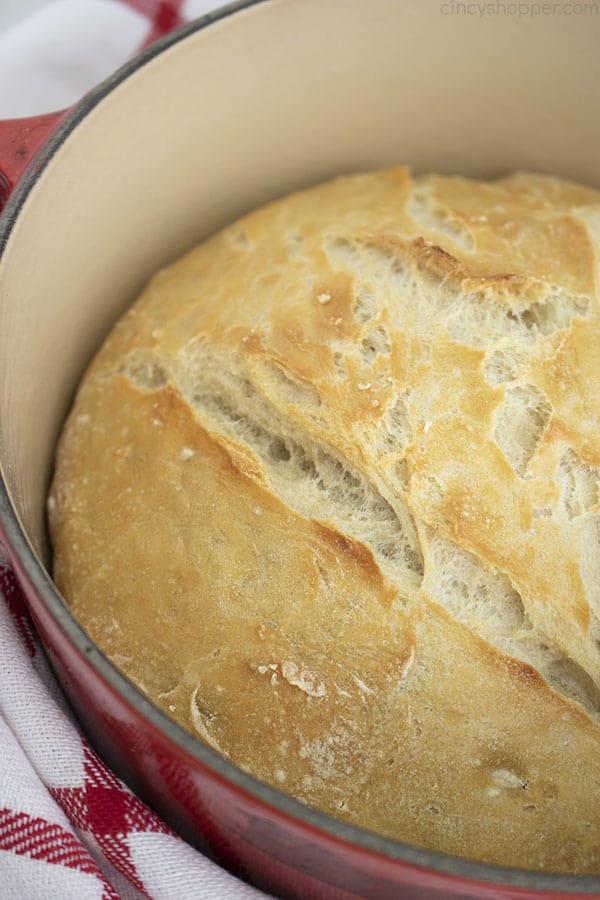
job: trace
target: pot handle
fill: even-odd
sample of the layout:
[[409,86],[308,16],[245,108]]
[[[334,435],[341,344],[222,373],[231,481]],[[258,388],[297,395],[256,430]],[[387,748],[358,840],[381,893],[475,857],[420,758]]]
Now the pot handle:
[[65,114],[65,110],[38,116],[20,119],[0,120],[0,211],[1,211],[14,187],[35,153]]
[[[13,189],[34,155],[59,122],[68,113],[68,109],[37,116],[19,119],[0,120],[0,213],[5,205]],[[121,0],[148,18],[149,29],[139,50],[143,49],[184,23],[181,11],[183,0]]]

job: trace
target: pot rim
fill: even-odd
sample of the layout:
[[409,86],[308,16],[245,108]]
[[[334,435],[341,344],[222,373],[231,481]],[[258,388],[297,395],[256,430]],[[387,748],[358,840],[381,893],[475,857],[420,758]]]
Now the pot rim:
[[[139,715],[187,756],[200,763],[223,781],[302,826],[321,833],[329,839],[352,845],[364,853],[375,855],[440,876],[497,886],[576,894],[600,895],[600,876],[538,872],[484,863],[421,848],[383,836],[344,822],[306,805],[240,769],[186,731],[146,698],[91,640],[73,616],[31,544],[10,499],[0,459],[0,533],[4,532],[9,553],[18,559],[31,586],[62,631],[100,677]],[[178,28],[140,52],[93,89],[63,117],[39,150],[12,192],[0,217],[0,261],[23,205],[55,153],[71,133],[101,101],[119,85],[160,54],[195,33],[219,21],[256,5],[265,4],[274,0],[236,0]]]

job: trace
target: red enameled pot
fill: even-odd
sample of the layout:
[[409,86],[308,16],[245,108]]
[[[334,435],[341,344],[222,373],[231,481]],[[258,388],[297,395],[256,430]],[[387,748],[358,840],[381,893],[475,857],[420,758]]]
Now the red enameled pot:
[[273,197],[338,173],[406,161],[416,169],[492,176],[518,167],[547,171],[600,186],[600,17],[573,4],[461,4],[422,0],[246,0],[186,26],[153,44],[68,112],[0,125],[0,189],[6,202],[0,225],[0,515],[2,540],[57,676],[94,745],[124,779],[185,837],[266,890],[291,898],[492,898],[496,900],[600,896],[600,879],[535,873],[488,866],[411,847],[338,822],[256,781],[183,731],[148,702],[95,647],[68,612],[50,577],[44,506],[56,438],[82,368],[108,330],[152,272],[237,215]]

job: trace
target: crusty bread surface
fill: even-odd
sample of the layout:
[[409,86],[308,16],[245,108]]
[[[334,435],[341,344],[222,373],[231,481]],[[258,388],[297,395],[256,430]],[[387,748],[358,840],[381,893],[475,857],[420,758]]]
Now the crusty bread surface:
[[539,870],[600,874],[600,192],[547,176],[519,173],[489,183],[441,176],[412,177],[405,167],[341,178],[269,205],[235,223],[157,275],[110,335],[86,373],[60,440],[48,506],[56,584],[96,643],[159,707],[210,746],[259,778],[338,818],[413,844],[479,860]]

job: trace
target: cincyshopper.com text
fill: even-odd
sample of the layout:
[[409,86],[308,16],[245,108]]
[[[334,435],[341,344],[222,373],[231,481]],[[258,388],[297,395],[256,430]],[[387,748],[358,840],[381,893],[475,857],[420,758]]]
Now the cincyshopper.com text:
[[600,16],[600,2],[504,2],[500,0],[493,2],[459,2],[455,0],[448,0],[440,5],[440,11],[443,15],[454,16],[477,16],[481,18],[489,16],[514,16],[518,18],[533,18],[541,16],[578,16],[593,15]]

